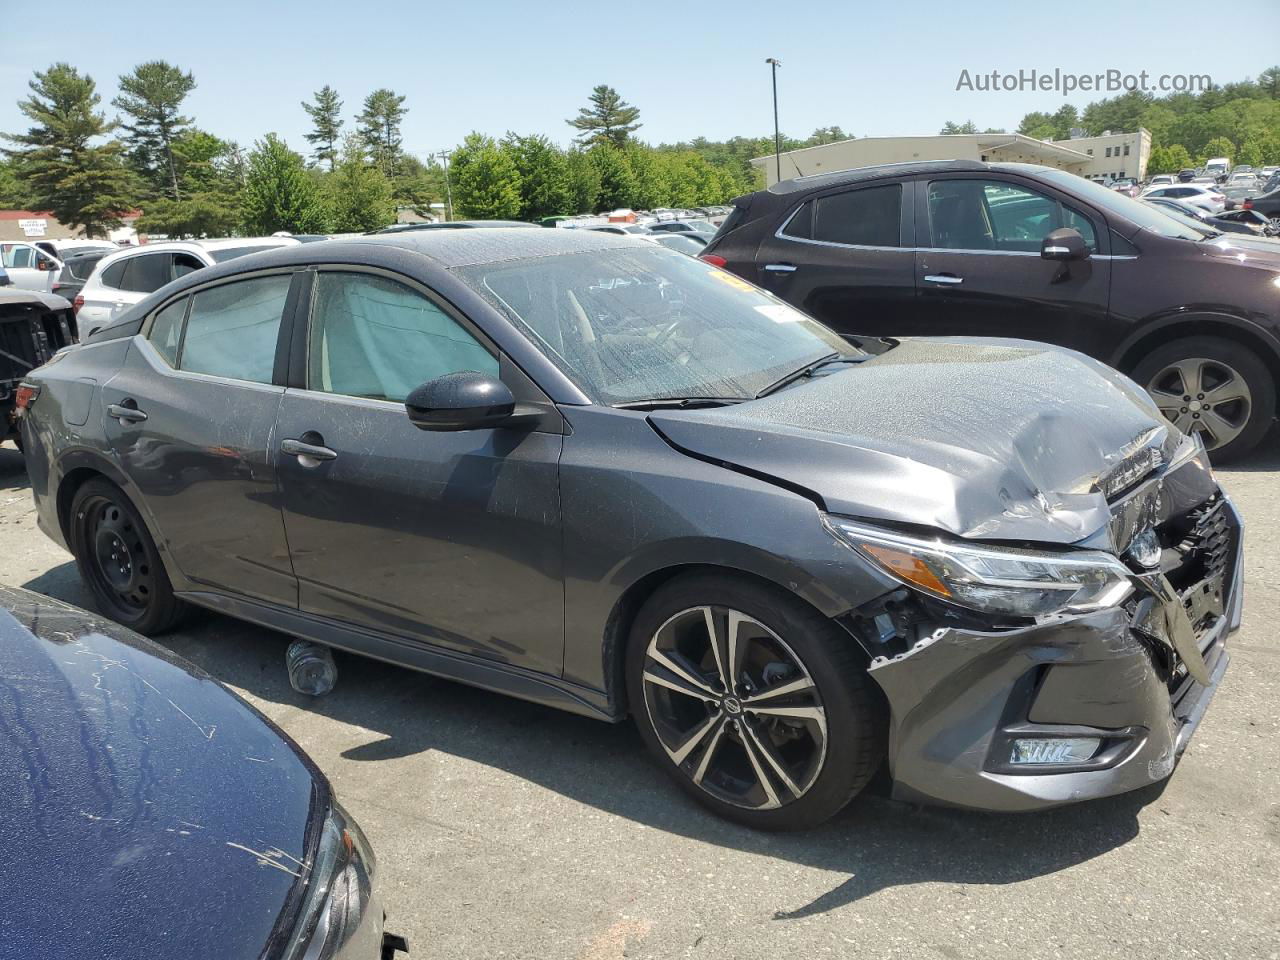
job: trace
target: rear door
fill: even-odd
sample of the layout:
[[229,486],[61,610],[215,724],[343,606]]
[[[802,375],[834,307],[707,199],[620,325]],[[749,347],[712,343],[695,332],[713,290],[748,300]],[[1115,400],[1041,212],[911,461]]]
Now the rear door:
[[[920,179],[917,191],[916,210],[918,249],[915,255],[920,309],[914,321],[900,332],[921,335],[968,335],[1024,338],[1061,344],[1096,354],[1106,342],[1111,265],[1105,221],[1100,215],[1037,184],[993,173]],[[1079,230],[1092,254],[1088,260],[1066,263],[1041,258],[1043,236],[1062,226]]]
[[210,589],[295,608],[298,586],[291,567],[277,488],[275,422],[283,393],[283,368],[277,361],[282,315],[292,308],[290,271],[236,278],[196,290],[156,310],[132,342],[123,367],[102,387],[106,434],[120,464],[141,493],[155,523],[158,540],[187,578]]
[[[426,433],[408,420],[404,398],[421,383],[447,373],[474,370],[502,377],[519,397],[519,372],[504,365],[484,334],[427,289],[385,272],[345,268],[320,270],[316,275],[308,336],[295,344],[290,384],[280,410],[276,440],[288,540],[299,582],[301,610],[406,639],[557,675],[563,670],[563,574],[558,475],[562,438],[559,433],[498,429]],[[323,450],[321,458],[297,454],[297,442]]]
[[810,197],[793,210],[773,233],[764,238],[756,255],[757,283],[842,333],[880,335],[900,331],[904,315],[912,311],[915,292],[913,245],[914,220],[911,214],[911,182],[878,182]]

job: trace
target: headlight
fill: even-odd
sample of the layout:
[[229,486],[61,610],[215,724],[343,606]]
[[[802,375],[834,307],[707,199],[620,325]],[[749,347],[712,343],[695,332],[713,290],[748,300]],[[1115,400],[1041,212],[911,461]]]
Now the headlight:
[[1133,589],[1128,570],[1116,556],[1098,551],[1054,553],[922,539],[870,527],[832,516],[824,516],[824,523],[836,537],[894,577],[933,596],[980,611],[1026,617],[1037,617],[1061,613],[1081,613],[1113,606],[1126,598]]
[[359,927],[370,899],[375,861],[371,847],[354,820],[335,801],[323,827],[319,847],[314,861],[305,875],[306,883],[303,906],[292,936],[283,956],[283,960],[329,960]]

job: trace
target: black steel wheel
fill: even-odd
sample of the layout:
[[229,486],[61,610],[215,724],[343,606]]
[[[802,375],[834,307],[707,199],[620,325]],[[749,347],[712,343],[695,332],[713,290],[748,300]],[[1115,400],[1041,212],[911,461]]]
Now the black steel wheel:
[[682,787],[719,814],[762,829],[792,829],[811,826],[835,814],[870,779],[882,754],[880,705],[853,639],[789,594],[727,576],[707,575],[667,584],[644,606],[633,628],[628,668],[631,709],[646,743]]
[[70,543],[82,578],[91,591],[100,610],[110,618],[144,634],[157,633],[173,626],[182,614],[182,603],[175,598],[155,544],[140,516],[120,489],[104,479],[93,479],[77,490],[72,502],[70,524]]

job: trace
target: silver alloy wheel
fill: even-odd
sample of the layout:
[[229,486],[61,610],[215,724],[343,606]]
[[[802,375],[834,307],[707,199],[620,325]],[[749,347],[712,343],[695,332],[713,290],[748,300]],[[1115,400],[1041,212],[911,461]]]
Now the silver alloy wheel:
[[1280,216],[1270,217],[1268,222],[1273,229],[1280,232]]
[[1188,358],[1168,365],[1158,372],[1147,385],[1147,390],[1165,417],[1186,433],[1200,432],[1207,448],[1211,450],[1223,447],[1238,437],[1248,425],[1252,410],[1252,394],[1246,381],[1238,371],[1220,360],[1204,358]]
[[719,606],[700,606],[679,612],[660,626],[647,647],[642,680],[647,713],[654,732],[669,758],[696,786],[724,802],[749,809],[775,809],[803,796],[817,779],[825,762],[827,738],[826,714],[815,683],[797,654],[770,628],[741,611]]

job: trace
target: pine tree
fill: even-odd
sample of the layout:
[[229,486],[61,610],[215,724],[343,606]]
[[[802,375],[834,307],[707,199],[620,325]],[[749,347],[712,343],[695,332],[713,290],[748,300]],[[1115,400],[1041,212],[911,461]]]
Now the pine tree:
[[622,100],[617,91],[608,85],[597,85],[590,96],[588,106],[579,109],[578,116],[565,122],[581,131],[577,142],[587,146],[604,143],[617,147],[624,147],[633,132],[643,126],[638,122],[639,110]]
[[331,173],[335,168],[338,156],[337,146],[344,121],[339,117],[343,103],[336,91],[327,84],[314,94],[314,103],[304,103],[300,104],[312,120],[312,130],[304,136],[313,147],[312,158],[316,164],[327,162]]
[[521,202],[519,218],[534,221],[547,217],[571,213],[573,204],[569,167],[564,153],[545,136],[538,135],[524,136],[508,133],[501,148],[509,154],[519,173]]
[[455,210],[464,218],[479,219],[514,219],[519,215],[521,206],[521,177],[510,154],[499,147],[492,138],[473,133],[451,155],[450,172]]
[[121,94],[111,102],[131,119],[120,123],[129,136],[130,159],[135,169],[149,187],[153,195],[182,199],[172,145],[190,123],[190,119],[178,113],[182,103],[196,85],[193,76],[164,61],[150,61],[137,66],[132,73],[120,77]]
[[331,216],[331,227],[336,232],[365,232],[383,227],[394,222],[396,213],[391,184],[378,168],[370,164],[363,145],[357,137],[349,136],[344,141],[341,156],[332,173],[326,178],[325,185]]
[[402,149],[402,141],[400,127],[407,110],[403,105],[406,98],[385,87],[373,92],[365,99],[361,113],[357,117],[357,131],[368,150],[373,162],[389,180],[394,181],[399,174]]
[[93,79],[65,63],[56,63],[43,73],[37,72],[29,85],[33,94],[18,104],[20,111],[34,123],[25,134],[5,135],[18,149],[5,150],[13,162],[16,179],[22,184],[29,203],[38,209],[47,209],[65,225],[84,228],[90,237],[122,224],[121,213],[131,208],[131,178],[121,159],[122,145],[114,139],[94,146],[90,143],[109,134],[115,125],[95,109],[100,102]]
[[625,153],[608,143],[601,143],[593,147],[587,154],[599,178],[600,185],[596,203],[598,208],[608,210],[627,207],[631,204],[635,193],[635,179]]
[[265,235],[284,230],[295,233],[311,233],[326,232],[328,228],[327,211],[316,182],[307,171],[302,157],[293,151],[274,133],[269,133],[262,141],[258,141],[248,158],[243,198],[244,224],[248,232]]
[[241,223],[240,194],[243,186],[242,165],[237,146],[198,129],[190,129],[174,140],[172,147],[182,197],[179,201],[162,196],[149,201],[137,225],[143,232],[168,234],[173,237],[205,237],[224,236],[234,231]]

